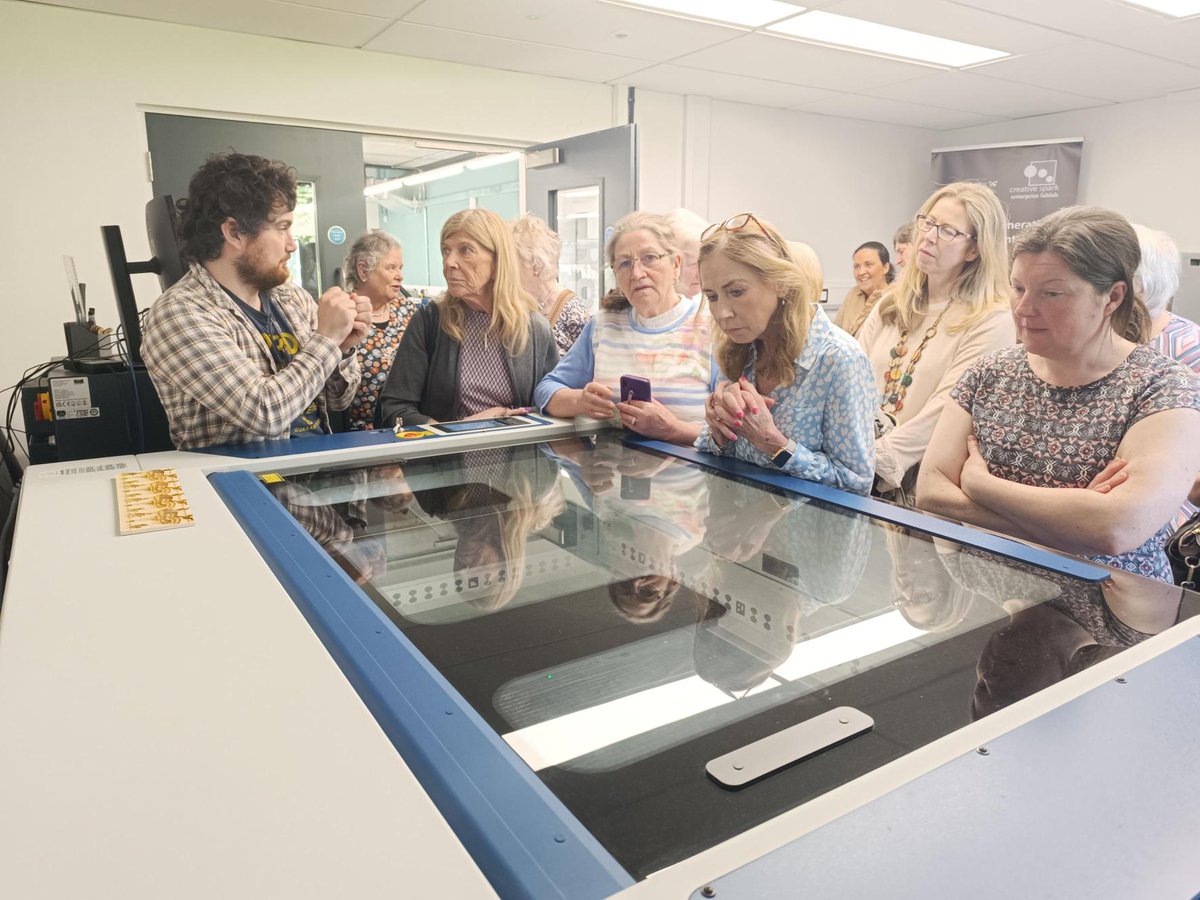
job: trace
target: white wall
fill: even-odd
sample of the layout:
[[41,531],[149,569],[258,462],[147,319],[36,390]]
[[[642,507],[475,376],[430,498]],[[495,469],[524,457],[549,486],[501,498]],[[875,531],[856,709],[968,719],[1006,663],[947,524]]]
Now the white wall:
[[[115,325],[117,316],[98,226],[120,224],[131,260],[147,258],[143,205],[153,195],[145,171],[144,107],[350,125],[358,129],[461,136],[533,143],[610,127],[613,123],[612,89],[607,86],[138,20],[35,4],[0,0],[0,172],[4,173],[5,193],[0,202],[0,259],[4,277],[0,293],[0,388],[13,383],[25,367],[65,352],[61,323],[72,316],[61,256],[72,254],[100,321]],[[140,304],[151,303],[159,291],[154,276],[134,276]]]
[[771,221],[789,238],[811,244],[823,261],[831,303],[837,303],[852,283],[849,260],[855,247],[867,240],[880,240],[889,246],[894,229],[909,219],[930,191],[929,149],[937,143],[939,132],[879,124],[727,102],[638,91],[636,108],[641,154],[641,206],[664,210],[683,204],[713,222],[747,210]]
[[1084,141],[1079,202],[1112,208],[1132,220],[1169,232],[1184,251],[1200,249],[1200,172],[1196,171],[1200,141],[1200,90],[1163,98],[1031,118],[1013,122],[942,133],[935,147],[1082,136]]

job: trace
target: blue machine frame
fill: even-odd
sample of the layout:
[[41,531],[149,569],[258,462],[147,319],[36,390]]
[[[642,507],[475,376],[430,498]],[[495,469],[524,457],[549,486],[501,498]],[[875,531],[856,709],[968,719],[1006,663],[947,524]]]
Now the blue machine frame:
[[[250,472],[239,471],[210,474],[210,481],[494,888],[505,897],[604,898],[635,883],[630,875],[360,589]],[[1105,568],[912,511],[742,463],[659,442],[628,437],[630,444],[917,530],[1095,583],[1109,577]],[[368,431],[353,445],[378,446],[392,437]],[[254,447],[238,455],[254,458],[264,454]],[[293,454],[296,446],[323,440],[290,441]],[[342,448],[347,435],[330,436]]]

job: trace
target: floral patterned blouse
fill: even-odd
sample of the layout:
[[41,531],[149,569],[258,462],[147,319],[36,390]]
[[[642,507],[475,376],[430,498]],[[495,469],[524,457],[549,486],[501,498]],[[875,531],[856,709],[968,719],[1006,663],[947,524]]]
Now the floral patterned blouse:
[[[1145,346],[1139,346],[1108,375],[1085,386],[1063,388],[1051,385],[1039,378],[1029,366],[1025,348],[1017,346],[986,355],[965,371],[950,396],[973,417],[973,430],[991,474],[1007,480],[1039,487],[1085,487],[1113,458],[1127,430],[1152,413],[1179,408],[1200,409],[1200,381],[1189,369]],[[1090,558],[1137,574],[1170,582],[1172,574],[1163,548],[1171,526],[1166,521],[1160,530],[1140,547],[1116,557],[1098,555]]]
[[374,414],[376,402],[385,383],[404,332],[411,317],[419,306],[419,302],[402,296],[389,303],[389,319],[383,323],[375,323],[372,330],[356,349],[362,373],[362,379],[356,395],[347,412],[350,430],[367,430],[374,427]]
[[[794,364],[795,379],[789,384],[777,387],[770,395],[776,402],[771,414],[780,433],[796,441],[797,450],[783,467],[777,470],[769,458],[745,440],[730,441],[722,449],[713,439],[706,423],[693,446],[704,452],[729,456],[803,479],[866,495],[870,489],[874,474],[874,411],[876,403],[874,376],[869,360],[853,338],[833,325],[821,309],[817,308],[804,346]],[[743,375],[753,381],[757,352],[752,350]]]
[[583,299],[568,289],[562,292],[570,295],[563,300],[561,293],[542,311],[549,317],[557,306],[559,310],[557,316],[550,320],[554,337],[560,353],[560,357],[565,355],[575,342],[591,317],[589,310]]

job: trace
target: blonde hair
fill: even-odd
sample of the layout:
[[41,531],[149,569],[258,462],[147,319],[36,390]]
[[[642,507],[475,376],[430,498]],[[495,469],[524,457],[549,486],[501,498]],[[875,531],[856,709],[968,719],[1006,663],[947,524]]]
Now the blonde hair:
[[[772,225],[756,219],[762,231],[750,230],[749,226],[737,231],[718,229],[705,238],[700,249],[700,261],[722,251],[732,260],[749,267],[777,294],[780,303],[768,327],[776,327],[780,334],[770,354],[759,358],[756,363],[756,373],[782,386],[793,382],[795,362],[806,342],[821,289],[819,265],[799,265],[788,244]],[[741,377],[749,358],[751,345],[734,343],[722,330],[716,332],[716,355],[723,374],[732,381]]]
[[[605,249],[607,262],[615,274],[615,255],[616,247],[622,237],[633,232],[644,230],[651,234],[663,252],[674,257],[680,256],[677,236],[668,218],[661,215],[644,212],[633,212],[623,217],[614,225]],[[618,310],[628,308],[632,304],[615,286],[600,301],[601,309]]]
[[1125,297],[1110,316],[1109,323],[1115,333],[1134,343],[1144,343],[1148,340],[1151,322],[1149,313],[1135,287],[1141,252],[1137,234],[1127,220],[1118,213],[1098,207],[1073,206],[1061,209],[1033,223],[1018,234],[1014,242],[1012,255],[1052,253],[1061,258],[1074,274],[1086,282],[1099,294],[1105,295],[1119,282],[1126,285]]
[[557,280],[559,272],[559,260],[561,249],[561,239],[542,218],[532,214],[528,214],[517,219],[511,224],[512,236],[516,250],[521,260],[532,270],[535,265],[539,265],[542,271],[537,277],[545,282]]
[[[942,199],[957,200],[965,208],[977,251],[976,258],[967,262],[951,291],[951,299],[959,302],[966,312],[946,328],[949,333],[965,330],[994,311],[1008,306],[1010,292],[1006,244],[1007,218],[996,194],[984,185],[972,182],[956,182],[941,187],[930,196],[918,211],[918,215],[926,215]],[[903,331],[910,331],[928,306],[928,278],[917,264],[904,266],[900,279],[885,289],[879,303],[879,312],[884,324],[897,324]]]
[[[492,254],[494,267],[492,284],[493,306],[489,329],[512,356],[524,353],[529,339],[531,316],[537,309],[536,301],[521,289],[516,252],[510,232],[502,218],[491,210],[477,208],[459,211],[447,219],[441,230],[441,244],[445,243],[451,235],[461,232]],[[467,305],[465,301],[454,296],[448,290],[436,301],[439,308],[442,331],[456,341],[461,342]]]

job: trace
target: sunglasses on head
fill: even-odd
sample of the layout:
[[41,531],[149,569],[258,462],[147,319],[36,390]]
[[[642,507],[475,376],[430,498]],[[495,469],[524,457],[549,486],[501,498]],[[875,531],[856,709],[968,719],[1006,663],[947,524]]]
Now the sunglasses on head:
[[736,233],[746,231],[759,234],[766,238],[780,250],[785,257],[788,255],[786,249],[763,225],[752,213],[739,213],[721,223],[711,225],[703,232],[701,237],[702,241],[723,231],[731,233]]

